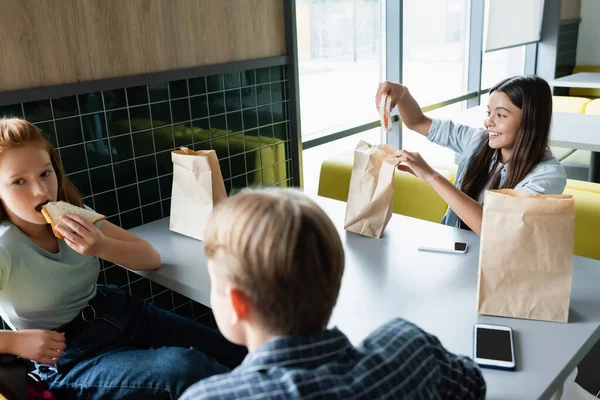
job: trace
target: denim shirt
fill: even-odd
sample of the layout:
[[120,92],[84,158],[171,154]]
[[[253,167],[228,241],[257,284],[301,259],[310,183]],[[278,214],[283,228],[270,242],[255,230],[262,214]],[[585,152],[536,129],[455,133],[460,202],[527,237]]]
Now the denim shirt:
[[[461,188],[465,173],[471,159],[477,152],[482,142],[488,138],[488,131],[483,128],[476,128],[459,124],[449,120],[437,120],[433,119],[427,138],[432,142],[448,148],[460,155],[456,177],[454,184],[457,188]],[[516,185],[515,190],[536,194],[562,194],[565,187],[567,178],[564,168],[552,154],[549,150],[546,156],[523,180]],[[460,227],[460,220],[454,211],[449,207],[441,223],[449,226]],[[501,171],[500,186],[504,184],[510,164],[506,164]],[[496,153],[489,169],[493,168]]]

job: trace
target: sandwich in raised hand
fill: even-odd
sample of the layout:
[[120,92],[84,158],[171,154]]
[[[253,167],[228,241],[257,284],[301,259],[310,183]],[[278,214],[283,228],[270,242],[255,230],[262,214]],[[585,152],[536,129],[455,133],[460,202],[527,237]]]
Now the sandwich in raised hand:
[[56,229],[56,225],[60,224],[60,220],[63,215],[72,214],[78,215],[93,224],[106,218],[104,215],[91,211],[87,209],[78,207],[69,203],[62,201],[57,202],[49,202],[42,206],[41,212],[50,225],[55,236],[60,239],[65,239]]
[[383,128],[388,132],[392,130],[392,126],[391,103],[391,96],[385,93],[382,93],[381,98],[379,110],[380,114],[380,121]]

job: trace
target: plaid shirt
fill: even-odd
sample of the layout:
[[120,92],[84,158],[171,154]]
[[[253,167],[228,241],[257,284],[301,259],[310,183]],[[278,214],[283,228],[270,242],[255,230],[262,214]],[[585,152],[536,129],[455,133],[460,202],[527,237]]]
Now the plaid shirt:
[[477,365],[469,358],[452,354],[445,350],[438,340],[407,321],[396,319],[377,329],[358,347],[354,348],[345,335],[336,329],[322,331],[303,337],[276,337],[262,345],[255,351],[249,354],[241,365],[230,373],[214,376],[192,385],[182,396],[182,400],[203,399],[274,399],[304,398],[337,399],[377,399],[382,398],[405,399],[484,399],[486,390],[485,382]]

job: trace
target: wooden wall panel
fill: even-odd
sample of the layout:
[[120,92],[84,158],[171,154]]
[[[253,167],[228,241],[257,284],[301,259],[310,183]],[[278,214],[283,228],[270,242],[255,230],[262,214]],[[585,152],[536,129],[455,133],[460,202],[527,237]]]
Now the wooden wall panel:
[[284,29],[283,0],[43,0],[3,0],[3,11],[0,15],[0,36],[4,50],[0,62],[0,91],[4,91],[132,75],[282,55],[286,54]]
[[562,0],[561,7],[561,20],[579,19],[581,15],[581,0]]

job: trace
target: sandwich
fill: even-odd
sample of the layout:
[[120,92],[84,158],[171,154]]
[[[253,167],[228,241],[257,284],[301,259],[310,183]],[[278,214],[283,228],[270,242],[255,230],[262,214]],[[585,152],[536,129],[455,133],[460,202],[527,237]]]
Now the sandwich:
[[78,207],[69,203],[62,201],[56,202],[49,202],[42,206],[41,211],[46,220],[50,225],[55,236],[60,239],[65,239],[56,229],[56,225],[60,224],[60,220],[63,215],[72,214],[78,215],[93,224],[105,219],[106,217],[103,215],[87,209]]
[[391,102],[391,96],[385,93],[382,93],[381,98],[379,110],[380,114],[380,119],[382,127],[388,132],[392,130]]

